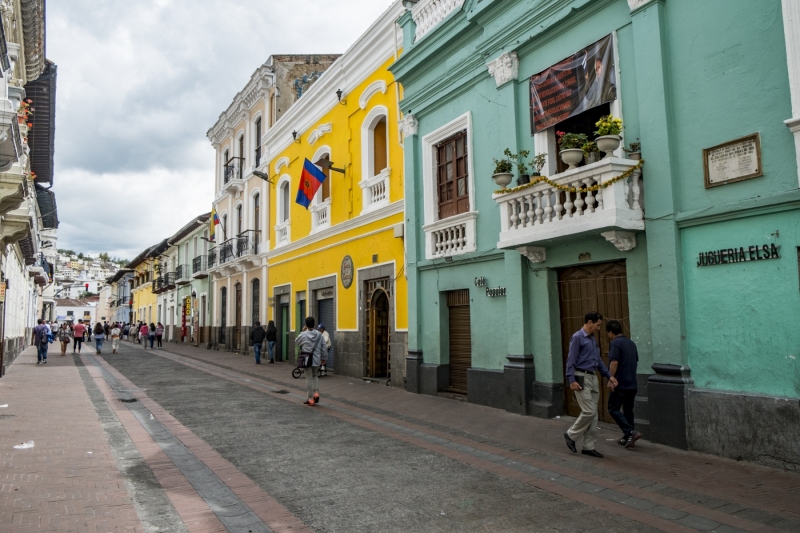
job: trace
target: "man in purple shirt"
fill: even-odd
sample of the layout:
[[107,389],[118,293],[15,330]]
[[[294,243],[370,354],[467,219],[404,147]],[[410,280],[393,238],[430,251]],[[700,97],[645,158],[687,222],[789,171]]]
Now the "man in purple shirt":
[[598,420],[597,408],[599,397],[599,384],[595,372],[598,371],[609,380],[609,385],[613,387],[617,385],[616,379],[612,377],[604,364],[600,355],[600,349],[594,336],[600,329],[603,318],[599,313],[593,311],[586,314],[584,318],[584,326],[572,336],[566,366],[566,375],[570,384],[570,389],[574,391],[578,403],[581,409],[581,413],[577,419],[564,435],[568,447],[572,452],[577,453],[575,441],[582,436],[583,438],[582,454],[603,458],[602,454],[595,449],[596,431]]

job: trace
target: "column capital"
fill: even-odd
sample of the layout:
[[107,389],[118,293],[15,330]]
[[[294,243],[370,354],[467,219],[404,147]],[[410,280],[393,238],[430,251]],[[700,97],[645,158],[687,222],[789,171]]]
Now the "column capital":
[[650,4],[657,2],[663,3],[665,0],[627,0],[630,9],[632,13],[637,11],[645,7]]
[[497,88],[509,82],[518,78],[519,70],[519,60],[516,52],[506,52],[487,64],[489,74],[495,79]]
[[399,123],[399,130],[401,134],[403,134],[404,138],[411,136],[417,135],[418,131],[418,122],[416,118],[411,113],[407,113]]

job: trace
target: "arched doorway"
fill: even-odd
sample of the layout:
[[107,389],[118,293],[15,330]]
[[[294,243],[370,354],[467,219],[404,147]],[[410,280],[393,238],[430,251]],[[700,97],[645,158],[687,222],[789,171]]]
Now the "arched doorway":
[[367,376],[375,378],[382,378],[389,377],[390,369],[389,346],[389,300],[386,291],[382,288],[377,288],[371,296],[368,317],[368,363]]
[[235,316],[234,327],[233,350],[240,350],[241,346],[241,337],[242,315],[242,284],[238,282],[235,286]]

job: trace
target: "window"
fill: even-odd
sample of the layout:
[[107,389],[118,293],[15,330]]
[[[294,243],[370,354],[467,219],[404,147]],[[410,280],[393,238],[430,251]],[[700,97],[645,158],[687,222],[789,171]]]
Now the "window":
[[289,183],[287,182],[281,186],[280,197],[280,223],[288,221],[289,217],[290,198],[289,187]]
[[438,199],[438,206],[439,220],[470,211],[468,179],[468,157],[466,145],[467,135],[465,130],[436,145],[436,172]]
[[373,158],[373,175],[377,175],[387,168],[387,161],[388,157],[387,150],[387,128],[386,117],[382,115],[375,125],[372,130],[373,140],[372,152]]
[[67,312],[67,316],[74,316],[74,311],[70,311],[72,310],[68,311]]
[[227,314],[227,287],[222,287],[220,290],[220,319],[219,340],[220,344],[225,342],[225,333]]
[[242,180],[242,168],[244,164],[245,151],[244,150],[244,136],[243,134],[239,137],[238,144],[238,153],[240,158],[237,170],[237,178]]
[[259,236],[261,216],[260,213],[260,194],[256,193],[253,197],[253,227],[256,231],[256,240]]
[[255,123],[255,167],[260,167],[261,157],[262,131],[262,120],[260,116]]
[[[609,103],[605,103],[587,110],[579,114],[569,118],[555,125],[553,129],[567,133],[584,133],[590,141],[598,136],[593,132],[597,129],[595,124],[601,117],[611,114],[611,107]],[[557,172],[558,174],[568,169],[568,165],[562,161],[560,157],[555,157]],[[585,158],[575,166],[582,166],[595,161]],[[602,157],[603,153],[597,153],[593,156],[598,160]]]
[[241,234],[244,230],[243,225],[243,207],[241,204],[237,206],[236,211],[237,222],[236,223],[237,235]]
[[259,322],[260,320],[260,283],[259,279],[254,279],[252,282],[252,292],[251,296],[252,306],[252,323]]
[[[324,201],[330,198],[330,168],[322,168],[320,169],[325,176],[326,177],[321,186],[319,190],[321,191],[319,198],[318,196],[320,202]],[[319,159],[330,160],[330,154],[325,154]]]
[[221,221],[222,231],[222,241],[225,241],[226,239],[227,217],[227,214],[224,214]]
[[227,183],[231,177],[230,173],[228,169],[229,159],[229,151],[226,149],[223,154],[223,170],[222,168],[223,173],[224,183]]

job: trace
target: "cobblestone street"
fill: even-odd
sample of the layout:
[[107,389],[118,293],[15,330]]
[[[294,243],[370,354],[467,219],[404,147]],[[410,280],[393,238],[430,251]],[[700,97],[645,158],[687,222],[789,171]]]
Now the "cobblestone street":
[[[800,531],[800,513],[795,506],[800,489],[800,476],[756,465],[674,450],[642,441],[631,451],[615,445],[616,431],[605,425],[600,430],[599,448],[607,457],[601,460],[569,453],[561,436],[569,420],[539,420],[448,399],[414,394],[372,383],[334,376],[321,379],[322,404],[312,409],[302,405],[305,381],[292,379],[288,364],[254,366],[250,357],[175,345],[152,351],[124,342],[119,354],[51,356],[48,365],[37,366],[30,350],[18,359],[0,385],[0,440],[3,462],[0,531],[314,531],[337,532],[368,531]],[[14,449],[14,445],[33,440],[34,448]]]

